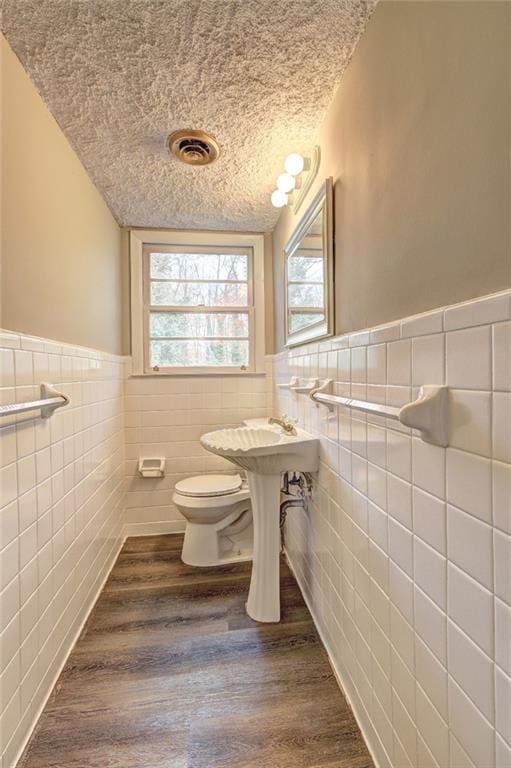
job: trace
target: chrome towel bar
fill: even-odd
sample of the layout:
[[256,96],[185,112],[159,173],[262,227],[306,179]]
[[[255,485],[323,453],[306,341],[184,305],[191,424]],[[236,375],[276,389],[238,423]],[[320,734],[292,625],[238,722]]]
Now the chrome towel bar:
[[42,418],[49,418],[57,408],[68,405],[70,401],[67,396],[57,391],[49,383],[41,383],[40,390],[41,399],[37,400],[8,404],[0,404],[0,416],[6,416],[15,415],[31,411],[40,409]]
[[401,407],[390,406],[383,404],[367,402],[347,397],[332,394],[333,379],[326,379],[321,386],[310,392],[310,398],[317,404],[325,405],[331,411],[337,406],[345,406],[359,411],[373,414],[399,421],[404,425],[420,431],[421,438],[426,442],[444,447],[448,445],[449,421],[449,405],[448,388],[444,386],[425,385],[420,388],[418,399]]

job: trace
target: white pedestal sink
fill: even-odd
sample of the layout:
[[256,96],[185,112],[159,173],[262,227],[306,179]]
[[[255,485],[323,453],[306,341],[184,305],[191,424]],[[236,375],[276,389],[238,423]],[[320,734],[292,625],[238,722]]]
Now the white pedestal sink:
[[319,440],[298,429],[297,436],[287,434],[278,427],[255,426],[218,430],[201,436],[201,444],[209,451],[225,458],[247,471],[252,500],[254,531],[253,562],[251,582],[247,604],[247,612],[254,620],[262,622],[278,622],[280,617],[279,565],[280,545],[279,518],[281,474],[287,471],[301,471],[314,472],[318,470],[319,454]]

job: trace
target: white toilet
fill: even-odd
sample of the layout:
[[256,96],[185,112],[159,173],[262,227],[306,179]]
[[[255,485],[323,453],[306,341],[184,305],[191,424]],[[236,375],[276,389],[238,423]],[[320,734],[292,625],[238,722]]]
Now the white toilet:
[[185,564],[195,566],[210,566],[252,559],[252,517],[250,493],[247,485],[238,474],[212,474],[191,477],[176,483],[173,499],[174,504],[187,521],[181,558]]

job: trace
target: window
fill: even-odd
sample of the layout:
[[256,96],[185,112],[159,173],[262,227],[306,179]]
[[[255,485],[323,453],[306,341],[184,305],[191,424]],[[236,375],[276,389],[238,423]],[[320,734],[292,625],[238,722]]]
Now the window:
[[192,249],[173,247],[144,246],[145,303],[148,340],[148,367],[153,369],[192,366],[232,366],[248,368],[251,363],[250,344],[254,310],[252,298],[252,255],[250,249]]
[[[259,236],[229,235],[215,235],[203,233],[162,233],[159,242],[147,242],[143,232],[134,231],[131,238],[133,347],[136,373],[241,373],[262,371],[261,357],[264,353],[264,308],[261,303],[263,285],[262,278],[263,256]],[[256,319],[256,304],[261,307]],[[151,240],[158,233],[150,232]]]

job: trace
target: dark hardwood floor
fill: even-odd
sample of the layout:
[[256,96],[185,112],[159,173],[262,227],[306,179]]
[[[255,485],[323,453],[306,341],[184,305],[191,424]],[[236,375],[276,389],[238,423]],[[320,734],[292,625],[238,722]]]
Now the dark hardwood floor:
[[295,581],[283,561],[281,574],[282,620],[279,624],[260,625],[247,618],[244,607],[250,576],[250,563],[203,569],[187,567],[180,561],[181,535],[128,538],[105,587],[61,675],[21,761],[22,768],[372,768],[372,762],[352,714],[335,681],[325,653]]

